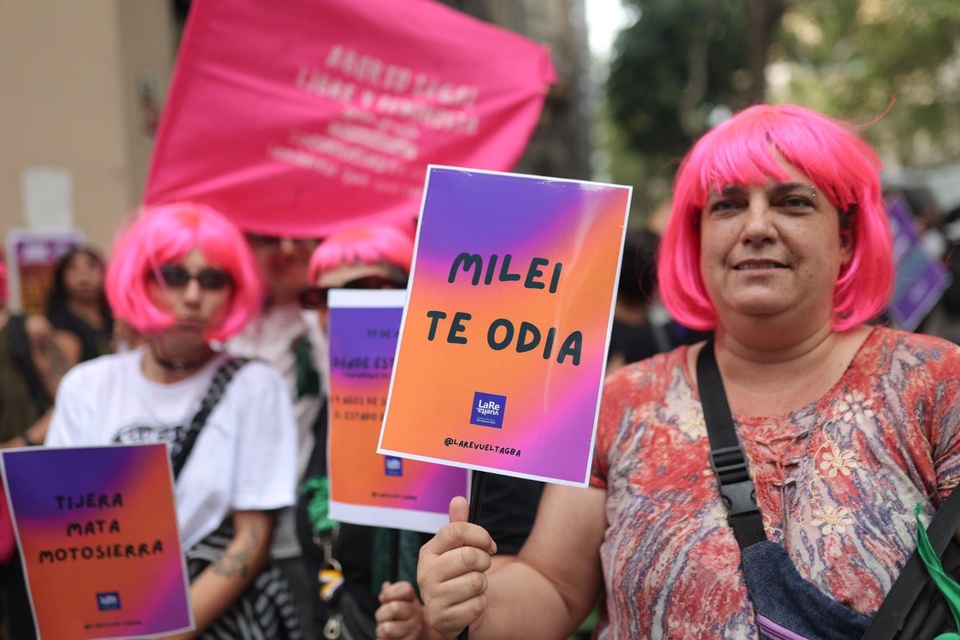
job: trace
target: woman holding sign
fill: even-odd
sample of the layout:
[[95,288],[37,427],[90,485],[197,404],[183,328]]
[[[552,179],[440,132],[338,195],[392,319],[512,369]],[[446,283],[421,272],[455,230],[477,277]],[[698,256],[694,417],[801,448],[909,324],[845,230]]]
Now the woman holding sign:
[[131,226],[118,242],[107,272],[106,291],[115,315],[148,337],[144,347],[96,359],[71,369],[60,388],[47,442],[51,446],[78,446],[117,443],[167,442],[171,448],[178,519],[192,584],[190,594],[197,631],[181,637],[300,638],[294,609],[278,571],[267,563],[276,510],[292,505],[295,499],[296,433],[289,396],[278,373],[266,364],[233,359],[211,346],[238,332],[262,304],[263,290],[254,259],[240,232],[220,214],[206,206],[182,203],[154,207]]
[[[756,638],[761,634],[778,637],[861,637],[918,541],[917,503],[926,523],[960,479],[960,348],[939,339],[863,324],[883,312],[893,287],[891,239],[881,195],[876,154],[844,125],[800,106],[760,106],[745,110],[705,135],[690,151],[677,173],[674,202],[659,255],[660,290],[668,310],[686,327],[714,332],[712,340],[657,356],[617,371],[605,385],[589,489],[552,486],[545,491],[533,533],[514,563],[484,576],[496,548],[486,530],[466,522],[467,503],[458,497],[451,505],[451,521],[421,552],[419,579],[430,624],[447,638],[470,626],[470,638],[566,638],[602,593],[599,638]],[[705,422],[732,415],[732,445],[725,451],[710,442]],[[792,626],[765,608],[770,593],[803,624]],[[741,465],[732,481],[726,454],[742,451],[750,474]],[[744,533],[740,516],[754,526]],[[757,565],[770,571],[757,578]]]

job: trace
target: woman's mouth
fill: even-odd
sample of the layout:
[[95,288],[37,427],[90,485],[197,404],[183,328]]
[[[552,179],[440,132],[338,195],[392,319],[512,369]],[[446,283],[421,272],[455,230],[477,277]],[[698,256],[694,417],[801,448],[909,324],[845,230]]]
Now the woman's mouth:
[[737,264],[732,268],[739,271],[778,269],[785,269],[788,267],[780,262],[770,261],[753,260],[749,261],[745,261]]

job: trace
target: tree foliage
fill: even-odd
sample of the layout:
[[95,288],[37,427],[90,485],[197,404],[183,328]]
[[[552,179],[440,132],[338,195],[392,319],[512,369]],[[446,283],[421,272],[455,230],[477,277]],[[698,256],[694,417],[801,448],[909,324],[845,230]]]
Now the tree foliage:
[[[627,148],[641,155],[650,167],[677,157],[711,124],[711,115],[738,110],[762,98],[772,102],[796,102],[860,124],[877,120],[864,133],[888,161],[905,165],[934,164],[960,159],[960,11],[957,0],[623,0],[623,4],[636,10],[639,19],[618,37],[606,86],[610,116]],[[761,82],[757,69],[766,70]]]
[[771,53],[770,96],[772,100],[797,102],[845,119],[861,122],[877,121],[863,132],[890,162],[905,165],[929,165],[960,159],[960,7],[955,0],[797,0],[784,18]]
[[750,103],[758,85],[751,71],[751,52],[749,0],[627,0],[623,4],[633,6],[638,16],[636,22],[620,34],[611,63],[607,85],[607,94],[612,118],[622,130],[629,146],[643,154],[666,158],[681,155],[693,141],[708,128],[711,117],[718,110],[736,110]]

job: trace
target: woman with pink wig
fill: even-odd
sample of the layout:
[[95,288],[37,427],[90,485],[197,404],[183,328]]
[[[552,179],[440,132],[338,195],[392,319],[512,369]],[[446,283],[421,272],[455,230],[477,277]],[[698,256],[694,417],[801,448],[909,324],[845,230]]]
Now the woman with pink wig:
[[217,211],[199,204],[178,203],[153,207],[131,225],[119,239],[106,273],[106,293],[115,314],[146,337],[146,344],[134,350],[95,359],[73,368],[61,383],[46,444],[50,446],[82,446],[115,443],[166,442],[170,448],[174,471],[177,514],[191,578],[191,598],[197,630],[181,637],[226,638],[300,638],[295,611],[279,572],[267,563],[276,510],[295,504],[296,432],[290,398],[277,371],[263,362],[234,359],[212,346],[238,332],[263,302],[263,287],[251,252],[239,231]]
[[[470,638],[567,638],[600,597],[599,638],[860,638],[918,542],[917,503],[927,522],[960,478],[960,348],[940,339],[867,324],[885,310],[893,287],[892,248],[874,152],[845,124],[802,107],[757,105],[741,112],[703,136],[681,163],[657,265],[662,299],[674,318],[692,329],[712,331],[712,338],[623,368],[606,379],[589,488],[547,487],[533,532],[514,563],[484,576],[496,548],[486,530],[467,522],[467,502],[459,497],[450,504],[451,521],[422,549],[418,576],[429,622],[446,638],[470,626]],[[711,446],[715,416],[731,421],[729,449]],[[782,622],[765,608],[770,593],[799,621]],[[724,453],[740,452],[733,490]]]

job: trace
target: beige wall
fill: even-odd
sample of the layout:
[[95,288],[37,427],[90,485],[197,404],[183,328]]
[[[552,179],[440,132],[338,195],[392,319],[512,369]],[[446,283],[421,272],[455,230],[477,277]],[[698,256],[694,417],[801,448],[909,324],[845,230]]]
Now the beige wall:
[[148,164],[152,137],[146,125],[149,119],[141,104],[141,86],[151,84],[159,107],[165,96],[174,57],[173,19],[169,3],[161,0],[5,0],[0,3],[0,209],[0,235],[13,228],[27,227],[22,176],[25,169],[48,166],[66,169],[72,178],[72,214],[74,226],[84,231],[89,241],[106,250],[119,217],[138,204]]

